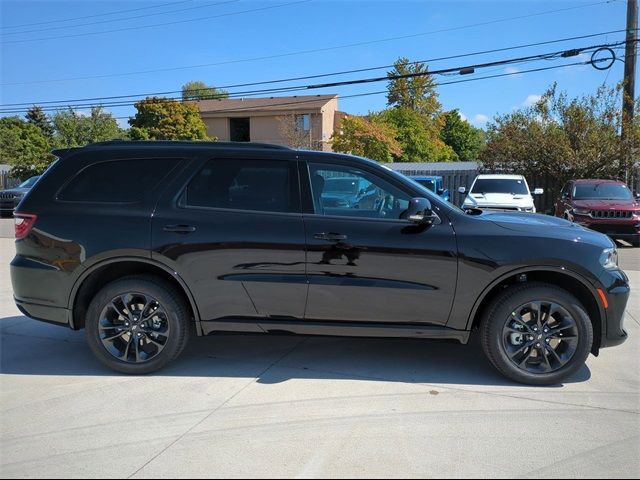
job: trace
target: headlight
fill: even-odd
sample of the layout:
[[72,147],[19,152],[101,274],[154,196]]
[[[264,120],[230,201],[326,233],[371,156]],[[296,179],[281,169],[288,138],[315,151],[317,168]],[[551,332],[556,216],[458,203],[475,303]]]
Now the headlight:
[[600,262],[605,269],[614,269],[618,267],[618,253],[616,247],[612,248],[604,249],[600,257]]
[[580,215],[590,215],[591,211],[592,210],[586,209],[574,208],[573,211],[573,213]]

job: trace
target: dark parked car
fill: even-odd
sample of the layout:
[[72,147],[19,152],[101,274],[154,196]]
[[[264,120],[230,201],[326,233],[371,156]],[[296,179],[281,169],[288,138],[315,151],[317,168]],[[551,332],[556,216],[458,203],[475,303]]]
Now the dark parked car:
[[[622,343],[627,336],[622,323],[629,292],[628,279],[618,267],[616,247],[608,237],[558,218],[513,212],[465,212],[403,176],[368,160],[344,155],[298,151],[268,145],[195,142],[110,142],[56,152],[59,158],[21,202],[16,211],[16,255],[10,266],[16,304],[27,316],[76,329],[84,328],[90,348],[104,364],[120,372],[139,374],[155,371],[175,359],[186,346],[192,327],[199,336],[223,331],[443,339],[467,343],[473,329],[479,329],[483,347],[491,363],[509,379],[532,384],[557,383],[581,368],[589,354]],[[328,178],[353,176],[382,193],[372,204],[323,206],[322,197]]]
[[22,198],[35,184],[40,177],[38,176],[31,177],[14,188],[2,190],[0,192],[0,216],[12,215],[14,210]]
[[555,214],[583,226],[606,234],[615,239],[627,240],[635,246],[640,248],[640,203],[624,182],[611,180],[572,180],[565,185],[555,206]]

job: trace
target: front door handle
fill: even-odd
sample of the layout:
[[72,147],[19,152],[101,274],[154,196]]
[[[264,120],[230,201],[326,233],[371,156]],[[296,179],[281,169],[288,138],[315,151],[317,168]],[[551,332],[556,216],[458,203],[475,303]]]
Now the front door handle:
[[195,226],[187,225],[167,225],[162,228],[166,232],[185,234],[194,232],[197,228]]
[[314,235],[314,238],[318,240],[322,240],[336,242],[342,242],[347,240],[347,235],[336,233],[330,232],[328,233],[318,233]]

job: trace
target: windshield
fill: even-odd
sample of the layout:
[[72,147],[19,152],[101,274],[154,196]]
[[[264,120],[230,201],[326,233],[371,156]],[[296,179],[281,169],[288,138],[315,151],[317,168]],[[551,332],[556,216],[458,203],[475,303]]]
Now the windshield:
[[33,186],[40,177],[38,176],[34,176],[21,183],[18,187],[19,188],[29,188]]
[[626,185],[607,183],[598,183],[594,184],[581,184],[575,186],[573,196],[575,200],[599,199],[604,200],[632,200],[633,198],[632,194]]
[[529,195],[528,187],[523,179],[477,179],[474,184],[471,193],[483,194],[492,193],[519,195]]
[[357,178],[353,177],[346,177],[341,178],[332,178],[326,179],[324,188],[322,192],[329,193],[335,193],[354,194],[358,194],[358,185]]
[[435,185],[433,181],[431,180],[415,179],[416,182],[425,187],[435,192]]

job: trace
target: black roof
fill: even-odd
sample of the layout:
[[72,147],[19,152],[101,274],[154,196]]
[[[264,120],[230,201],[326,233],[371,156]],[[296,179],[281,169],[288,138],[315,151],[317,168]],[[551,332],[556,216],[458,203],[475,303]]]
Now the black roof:
[[263,143],[249,142],[228,142],[206,141],[189,141],[159,140],[142,141],[140,140],[111,140],[89,144],[83,147],[61,148],[52,150],[53,154],[59,157],[64,157],[71,153],[82,150],[106,147],[147,148],[175,147],[188,148],[195,147],[199,148],[232,149],[275,150],[293,150],[286,146]]
[[291,148],[285,146],[265,143],[249,142],[229,142],[205,141],[170,140],[109,140],[111,141],[99,142],[87,145],[86,148],[105,146],[145,147],[162,147],[166,146],[187,147],[224,148],[268,149],[287,150],[291,150]]

